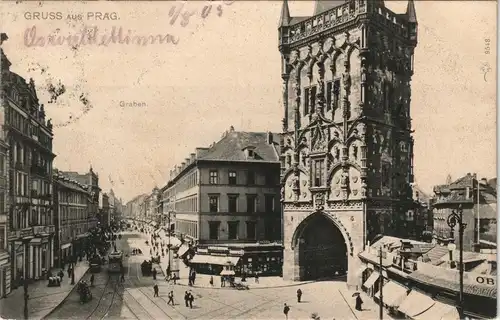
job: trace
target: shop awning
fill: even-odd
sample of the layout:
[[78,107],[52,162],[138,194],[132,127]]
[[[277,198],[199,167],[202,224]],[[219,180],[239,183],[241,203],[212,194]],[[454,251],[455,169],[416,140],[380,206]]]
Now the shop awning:
[[371,288],[374,284],[379,278],[381,274],[375,271],[374,271],[367,280],[363,284],[363,286],[367,288]]
[[412,318],[416,316],[421,314],[431,308],[436,302],[430,297],[422,293],[415,291],[411,291],[409,295],[406,298],[401,304],[397,310],[401,312]]
[[180,257],[184,255],[189,249],[189,246],[186,244],[184,244],[180,246],[177,252],[178,256]]
[[364,265],[365,266],[360,267],[357,272],[356,274],[358,277],[362,277],[361,276],[366,269],[368,269],[368,266]]
[[[383,286],[383,303],[390,307],[398,307],[403,301],[407,296],[407,289],[401,285],[393,281],[389,281],[388,283]],[[380,300],[380,290],[374,296]]]
[[62,251],[63,250],[68,248],[71,247],[72,244],[70,243],[68,243],[61,246]]
[[413,317],[413,319],[418,320],[436,319],[437,320],[460,320],[460,316],[456,307],[451,305],[446,304],[435,300],[435,304],[431,308],[424,312],[418,315]]
[[239,257],[217,256],[206,255],[200,254],[201,255],[196,254],[190,261],[190,263],[199,264],[206,264],[221,265],[225,265],[229,262],[231,262],[234,266],[238,263],[240,258]]
[[235,275],[235,271],[231,270],[224,270],[219,274],[223,276],[226,275],[233,276]]

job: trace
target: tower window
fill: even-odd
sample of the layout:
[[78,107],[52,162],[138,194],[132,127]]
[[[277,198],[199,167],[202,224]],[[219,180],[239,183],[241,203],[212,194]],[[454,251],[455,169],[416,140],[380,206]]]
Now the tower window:
[[316,160],[314,164],[314,185],[315,187],[319,187],[323,185],[323,168],[324,164],[323,160]]
[[325,98],[326,102],[326,111],[331,110],[332,106],[331,107],[332,99],[332,81],[328,81],[326,85],[326,94]]
[[316,100],[317,88],[316,86],[311,86],[310,90],[311,100],[311,106],[310,110],[312,114],[313,113],[315,112],[315,104]]
[[305,88],[304,93],[304,115],[305,115],[309,114],[309,110],[310,96],[310,90],[309,88]]
[[333,86],[333,105],[335,109],[338,108],[338,104],[340,99],[340,80],[338,79],[334,81]]

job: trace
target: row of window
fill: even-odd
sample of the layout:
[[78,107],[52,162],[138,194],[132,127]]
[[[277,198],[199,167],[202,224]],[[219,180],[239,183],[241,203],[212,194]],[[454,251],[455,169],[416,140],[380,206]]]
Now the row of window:
[[[231,170],[226,173],[228,174],[227,179],[227,184],[232,185],[241,185],[245,184],[242,178],[241,172],[235,170]],[[213,169],[209,171],[209,184],[224,184],[221,181],[218,170]],[[246,185],[256,185],[257,183],[256,177],[257,175],[255,171],[251,170],[246,170]],[[265,182],[262,184],[267,185],[271,185],[279,183],[273,174],[269,173],[264,175]]]
[[69,191],[59,191],[58,194],[59,203],[77,204],[86,205],[88,201],[88,195],[84,193],[81,193]]
[[11,125],[21,132],[30,137],[35,136],[36,138],[41,144],[50,149],[52,148],[52,141],[50,137],[45,133],[37,126],[33,125],[30,120],[26,119],[23,115],[20,114],[15,110],[11,108],[6,108],[6,121]]
[[196,196],[181,200],[175,202],[175,210],[181,212],[197,212],[198,210],[198,198]]
[[50,182],[44,180],[38,179],[33,179],[32,182],[32,190],[34,191],[34,195],[33,193],[32,196],[41,195],[43,196],[52,194],[52,190]]
[[74,239],[79,235],[85,233],[88,227],[84,224],[77,224],[79,225],[62,226],[61,229],[61,242],[66,242],[70,241]]
[[10,215],[10,219],[9,223],[12,230],[21,229],[39,225],[48,225],[52,224],[53,218],[52,211],[47,208],[43,207],[36,207],[29,213],[24,215],[24,211],[20,208],[15,208],[11,211]]
[[[244,212],[251,213],[259,212],[259,197],[255,194],[246,194],[246,207]],[[228,194],[227,197],[228,204],[227,207],[230,213],[242,212],[238,205],[239,194]],[[209,211],[212,213],[220,212],[219,201],[220,203],[220,195],[209,195]],[[265,195],[265,212],[270,213],[275,212],[275,195]]]
[[[221,229],[221,221],[209,221],[209,240],[218,240],[220,235]],[[239,238],[239,231],[238,233],[239,225],[239,221],[227,221],[228,239],[231,240],[235,240]],[[256,230],[257,222],[253,221],[246,221],[246,239],[251,240],[256,240]]]
[[61,219],[61,223],[68,221],[80,220],[84,220],[88,219],[88,212],[87,208],[62,206],[59,206],[60,211],[59,211]]
[[[341,83],[339,79],[332,81],[327,81],[326,84],[325,100],[326,104],[326,110],[336,109],[339,107],[340,95],[340,87]],[[304,115],[313,114],[315,111],[317,95],[317,85],[313,85],[308,87],[304,88],[304,105],[303,113]]]
[[176,231],[182,234],[187,235],[193,238],[197,239],[198,237],[198,227],[197,222],[181,220],[178,220],[177,219],[175,229],[176,227]]
[[42,154],[34,149],[33,150],[17,142],[11,146],[10,151],[12,156],[10,160],[12,165],[15,165],[16,163],[25,164],[29,164],[33,167],[37,167],[41,169],[43,174],[49,174],[51,171],[51,161],[46,159]]

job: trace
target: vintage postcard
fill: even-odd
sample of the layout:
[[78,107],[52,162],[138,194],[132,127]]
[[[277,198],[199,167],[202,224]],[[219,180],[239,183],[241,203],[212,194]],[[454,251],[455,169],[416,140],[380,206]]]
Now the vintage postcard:
[[497,184],[496,167],[497,9],[496,1],[353,0],[269,1],[214,0],[210,1],[1,1],[0,6],[0,319],[19,319],[491,319],[497,316]]

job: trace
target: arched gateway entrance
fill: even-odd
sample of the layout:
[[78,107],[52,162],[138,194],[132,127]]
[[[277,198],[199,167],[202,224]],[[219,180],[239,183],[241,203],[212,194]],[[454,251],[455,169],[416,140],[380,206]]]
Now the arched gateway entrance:
[[308,217],[297,227],[294,237],[295,264],[300,267],[300,280],[312,280],[332,277],[339,274],[344,274],[347,270],[347,246],[343,235],[339,229],[332,220],[325,213],[317,212]]

